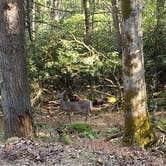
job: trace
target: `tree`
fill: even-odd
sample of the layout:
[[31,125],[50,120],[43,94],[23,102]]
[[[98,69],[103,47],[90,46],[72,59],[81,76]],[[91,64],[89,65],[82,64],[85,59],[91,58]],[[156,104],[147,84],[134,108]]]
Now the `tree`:
[[90,9],[91,23],[91,30],[93,33],[94,27],[94,22],[95,14],[96,4],[95,0],[91,0],[89,1]]
[[13,1],[5,0],[1,0],[0,3],[0,63],[2,78],[2,85],[1,90],[2,100],[2,104],[4,116],[4,123],[5,137],[7,138],[15,136],[22,137],[33,137],[33,122],[32,113],[29,94],[27,77],[26,60],[25,44],[24,21],[25,16],[24,7],[24,1],[20,0],[11,0]]
[[[162,80],[164,83],[164,79],[165,78],[161,77],[165,75],[166,68],[164,62],[165,53],[166,49],[162,49],[165,48],[165,42],[164,42],[166,38],[166,34],[165,29],[166,29],[165,20],[165,0],[157,0],[156,3],[156,24],[154,30],[154,45],[155,49],[153,50],[153,54],[151,58],[154,60],[155,64],[154,68],[153,66],[154,71],[153,73],[156,78],[156,82],[158,82]],[[156,89],[157,91],[157,87],[153,87]]]
[[142,32],[142,0],[133,0],[135,1],[127,0],[121,0],[121,4],[123,21],[122,25],[123,41],[122,61],[123,65],[124,87],[124,107],[125,127],[125,131],[123,141],[130,144],[135,144],[139,146],[144,146],[150,143],[154,142],[156,137],[151,126],[150,121],[148,114],[147,108],[147,104],[146,87],[144,73],[144,59],[143,55]]
[[120,15],[119,10],[118,0],[111,0],[112,8],[112,15],[114,27],[115,28],[116,40],[118,51],[121,52],[122,43],[121,32],[121,19]]
[[84,12],[85,18],[85,23],[86,35],[88,36],[89,35],[91,30],[90,23],[90,19],[89,6],[89,1],[87,0],[82,0],[82,4]]
[[52,0],[52,5],[51,12],[51,16],[52,20],[58,20],[59,18],[59,8],[62,2],[62,0]]

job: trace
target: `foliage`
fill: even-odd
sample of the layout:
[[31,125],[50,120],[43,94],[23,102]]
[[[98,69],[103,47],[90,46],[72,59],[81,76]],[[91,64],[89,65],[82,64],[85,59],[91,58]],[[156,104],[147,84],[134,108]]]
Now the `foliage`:
[[85,27],[84,26],[84,16],[81,14],[75,14],[75,15],[65,20],[64,21],[62,25],[64,28],[64,32],[69,32],[69,33],[79,37],[79,36],[82,37],[84,36]]
[[75,131],[79,133],[87,132],[91,132],[92,131],[92,127],[90,125],[82,123],[73,123],[68,125],[68,130],[72,132],[73,131]]
[[[110,11],[110,1],[107,0],[95,2],[95,9],[93,12],[93,2],[90,3],[90,22],[92,29],[91,33],[87,36],[85,34],[85,21],[84,14],[81,7],[81,1],[72,0],[62,1],[61,4],[60,9],[64,9],[64,11],[59,11],[59,20],[53,20],[50,16],[51,8],[51,3],[49,4],[47,9],[40,6],[40,12],[37,13],[37,28],[33,42],[27,40],[29,72],[30,80],[40,81],[43,87],[49,87],[60,90],[65,89],[69,90],[73,92],[78,91],[82,93],[86,91],[91,97],[96,89],[102,92],[110,91],[116,97],[121,95],[122,88],[112,88],[111,85],[114,87],[119,87],[122,85],[121,56],[117,51],[118,49],[116,43],[116,36]],[[164,26],[157,26],[156,0],[144,0],[143,14],[144,48],[145,61],[146,77],[149,96],[151,98],[154,92],[162,89],[165,82],[164,74],[166,70],[166,53],[165,44],[166,42]],[[160,20],[164,20],[164,13]],[[45,2],[40,0],[40,4]],[[107,78],[111,82],[105,81]],[[40,23],[41,20],[46,23]]]
[[64,132],[61,136],[60,134],[60,141],[65,144],[67,144],[67,145],[72,143],[72,141],[69,135],[65,133]]
[[36,127],[38,131],[36,132],[38,132],[37,137],[44,141],[50,141],[55,139],[55,136],[53,135],[54,131],[53,133],[54,130],[50,125],[41,123],[37,123],[36,126]]
[[161,131],[161,132],[166,133],[166,119],[162,119],[164,120],[156,120],[154,123],[154,127]]
[[117,100],[115,96],[111,96],[113,97],[109,97],[108,100],[109,103],[115,103]]
[[[98,30],[97,30],[91,35],[90,39],[93,44],[93,46],[86,45],[83,40],[83,38],[75,38],[74,35],[79,36],[83,36],[84,30],[77,26],[81,20],[83,24],[83,19],[81,19],[75,15],[75,16],[68,19],[62,23],[64,26],[63,32],[62,30],[60,36],[52,29],[42,32],[37,35],[36,40],[32,43],[28,43],[29,51],[30,78],[41,80],[45,85],[48,84],[58,88],[59,89],[63,88],[80,89],[84,89],[87,85],[91,84],[96,84],[101,77],[107,77],[110,73],[111,68],[114,69],[119,69],[121,65],[118,53],[108,46],[110,38],[108,37],[108,41],[104,36],[109,36],[104,26]],[[102,51],[102,52],[97,51],[96,48]],[[97,44],[102,42],[102,45]],[[66,32],[71,32],[69,34]]]
[[39,139],[43,141],[47,141],[50,140],[50,136],[44,133],[40,133],[38,136]]
[[143,9],[143,21],[144,31],[145,33],[149,30],[154,27],[156,23],[155,10],[156,4],[156,0],[144,0],[143,3],[144,3],[143,6],[144,6]]
[[[143,3],[145,4],[144,13],[144,25],[143,23],[144,29],[144,47],[145,61],[146,75],[148,83],[148,88],[149,92],[153,93],[161,88],[163,89],[164,84],[166,80],[165,79],[164,74],[166,70],[166,51],[165,46],[166,42],[165,31],[165,12],[163,12],[159,17],[158,15],[159,13],[157,12],[156,1],[154,0],[147,0]],[[160,88],[159,84],[162,85]],[[158,16],[158,21],[157,19]]]
[[106,128],[101,131],[101,135],[103,136],[108,140],[120,133],[120,129],[116,127],[112,126],[114,127],[108,128]]
[[85,136],[91,139],[98,138],[99,136],[92,128],[90,125],[81,123],[73,123],[69,125],[68,126],[68,131],[71,132],[77,132],[79,135],[84,137]]
[[46,124],[42,124],[38,123],[37,126],[37,128],[45,131],[52,131],[53,129],[50,125]]
[[0,141],[4,140],[4,132],[1,128],[0,131]]

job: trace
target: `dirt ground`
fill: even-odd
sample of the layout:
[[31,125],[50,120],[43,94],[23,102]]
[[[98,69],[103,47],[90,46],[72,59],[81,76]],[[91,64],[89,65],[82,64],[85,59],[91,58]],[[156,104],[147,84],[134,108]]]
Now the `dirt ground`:
[[[157,131],[156,131],[159,136],[163,139],[162,143],[157,146],[147,149],[143,149],[136,147],[127,147],[123,145],[122,146],[121,137],[117,137],[109,139],[107,137],[103,136],[99,138],[90,139],[86,137],[79,137],[77,134],[71,135],[72,141],[69,145],[63,143],[58,141],[58,135],[56,129],[58,125],[66,124],[69,122],[67,116],[61,111],[56,103],[49,102],[44,104],[40,110],[35,112],[35,121],[37,128],[37,135],[38,137],[33,140],[27,140],[23,138],[13,138],[10,140],[5,141],[1,140],[0,145],[0,165],[3,166],[71,166],[166,166],[166,148],[165,135]],[[105,129],[118,128],[120,132],[123,129],[123,114],[119,112],[98,112],[98,108],[92,114],[86,123],[90,124],[96,132]],[[72,122],[80,122],[85,123],[84,121],[85,117],[78,115],[72,115]],[[162,118],[166,116],[164,112],[155,116],[158,118]],[[2,129],[2,123],[0,126]]]

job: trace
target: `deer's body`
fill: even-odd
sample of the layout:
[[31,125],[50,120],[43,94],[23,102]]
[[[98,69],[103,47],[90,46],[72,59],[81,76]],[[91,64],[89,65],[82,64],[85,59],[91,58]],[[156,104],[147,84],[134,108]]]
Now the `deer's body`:
[[64,101],[63,95],[65,94],[63,93],[62,93],[59,98],[60,98],[61,106],[62,109],[68,114],[70,122],[71,120],[71,113],[82,114],[86,116],[86,121],[88,117],[92,110],[92,101],[85,100],[81,101]]

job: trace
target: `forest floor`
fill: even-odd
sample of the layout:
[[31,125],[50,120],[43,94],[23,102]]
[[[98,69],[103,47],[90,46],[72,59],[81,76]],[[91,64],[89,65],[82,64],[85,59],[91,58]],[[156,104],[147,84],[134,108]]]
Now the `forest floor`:
[[[97,134],[100,131],[108,131],[99,133],[105,133],[98,137],[91,139],[85,136],[81,136],[77,133],[69,134],[71,141],[69,144],[65,144],[65,143],[59,140],[59,136],[57,132],[57,127],[61,127],[68,123],[67,116],[59,109],[59,105],[55,102],[47,101],[41,107],[40,111],[35,111],[35,121],[37,132],[37,138],[32,140],[28,140],[23,138],[12,138],[6,141],[1,138],[0,147],[0,165],[3,166],[72,166],[141,166],[166,166],[166,148],[165,135],[157,130],[156,131],[157,135],[161,138],[160,144],[151,148],[145,149],[140,148],[136,147],[129,147],[122,145],[121,139],[121,135],[117,136],[112,136],[111,131],[115,130],[119,132],[123,131],[123,114],[119,112],[101,112],[97,108],[89,118],[87,122],[84,122],[84,117],[77,115],[72,115],[72,123],[78,122],[85,123],[89,124]],[[157,119],[166,118],[166,113],[162,112],[155,115]]]

